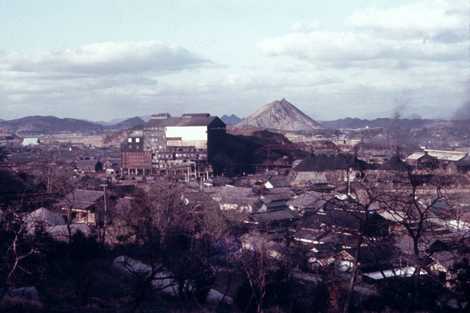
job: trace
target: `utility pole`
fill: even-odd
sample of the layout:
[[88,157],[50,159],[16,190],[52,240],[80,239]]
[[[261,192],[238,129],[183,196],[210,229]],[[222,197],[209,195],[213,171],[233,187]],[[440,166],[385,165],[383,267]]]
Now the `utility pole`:
[[108,209],[107,200],[107,183],[101,185],[102,188],[103,186],[104,198],[104,211],[103,218],[102,235],[102,242],[105,243],[106,232],[107,220]]

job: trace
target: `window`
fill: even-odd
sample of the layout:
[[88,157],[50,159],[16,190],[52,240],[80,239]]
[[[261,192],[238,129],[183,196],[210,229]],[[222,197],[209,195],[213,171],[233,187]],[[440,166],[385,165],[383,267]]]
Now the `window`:
[[132,138],[128,138],[128,143],[132,143]]
[[140,143],[140,138],[135,138],[136,143]]

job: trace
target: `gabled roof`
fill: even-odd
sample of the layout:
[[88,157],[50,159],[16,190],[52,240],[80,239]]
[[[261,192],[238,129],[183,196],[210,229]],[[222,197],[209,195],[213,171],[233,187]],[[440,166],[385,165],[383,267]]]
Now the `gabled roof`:
[[45,208],[40,208],[30,213],[26,216],[25,221],[28,225],[29,226],[33,226],[38,223],[43,224],[46,226],[64,225],[65,221],[63,217],[59,214],[51,211]]
[[281,193],[277,194],[269,194],[261,196],[261,200],[264,201],[262,202],[268,204],[274,202],[286,202],[292,197],[288,194],[286,193]]
[[101,199],[104,195],[104,191],[86,190],[78,189],[70,193],[69,193],[61,203],[61,205],[66,207],[70,206],[76,209],[88,209]]
[[419,151],[414,153],[407,157],[407,160],[411,161],[415,161],[421,158],[426,155],[428,155],[439,160],[444,161],[451,161],[456,162],[464,159],[468,154],[464,152],[458,151],[436,150],[426,149],[423,151]]
[[288,179],[286,176],[282,176],[278,175],[279,176],[273,176],[268,179],[267,182],[271,183],[273,187],[289,187],[289,184]]
[[289,204],[294,207],[303,209],[306,208],[319,208],[323,206],[326,202],[326,200],[322,194],[318,192],[313,191],[309,191],[300,195],[289,201]]

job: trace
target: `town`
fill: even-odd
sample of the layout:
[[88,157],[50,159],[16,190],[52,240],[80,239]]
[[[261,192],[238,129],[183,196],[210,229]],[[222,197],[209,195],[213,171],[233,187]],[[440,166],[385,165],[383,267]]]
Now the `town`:
[[247,118],[219,117],[206,113],[187,113],[177,117],[167,113],[155,113],[145,120],[139,118],[114,128],[45,130],[43,117],[1,122],[0,218],[2,251],[6,253],[0,260],[1,278],[6,287],[0,296],[6,308],[53,312],[84,309],[94,312],[112,312],[116,305],[132,312],[160,309],[170,311],[181,304],[231,312],[263,312],[277,308],[292,312],[464,312],[468,309],[470,232],[470,129],[464,123],[393,118],[360,122],[366,125],[350,126],[347,121],[315,122],[285,98],[265,105]]
[[0,313],[470,313],[470,0],[336,0],[321,1],[223,0],[78,0],[6,0],[0,2]]

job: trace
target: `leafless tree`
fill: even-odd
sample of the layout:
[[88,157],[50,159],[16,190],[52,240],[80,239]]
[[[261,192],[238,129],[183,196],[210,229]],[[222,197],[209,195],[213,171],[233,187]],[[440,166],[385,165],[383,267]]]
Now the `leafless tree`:
[[2,277],[1,283],[5,287],[3,294],[0,294],[0,300],[2,299],[8,289],[9,288],[15,285],[15,279],[18,273],[29,275],[31,274],[30,269],[24,266],[24,262],[39,252],[33,245],[31,245],[28,239],[27,226],[18,214],[12,210],[7,210],[2,213],[0,221],[0,248],[4,251],[2,256],[0,258],[0,266]]
[[256,311],[258,313],[262,313],[268,285],[268,276],[273,264],[268,254],[267,247],[263,245],[255,251],[246,251],[239,257],[242,272],[244,273],[251,289],[251,298],[247,305],[255,303]]
[[430,219],[434,216],[432,210],[439,201],[444,201],[447,197],[444,188],[440,184],[423,186],[414,174],[410,172],[406,178],[401,184],[397,184],[392,190],[385,191],[380,205],[393,217],[395,217],[395,222],[401,226],[412,242],[412,252],[416,265],[415,274],[419,275],[423,267],[423,253],[426,249],[426,235],[429,235],[434,229]]

